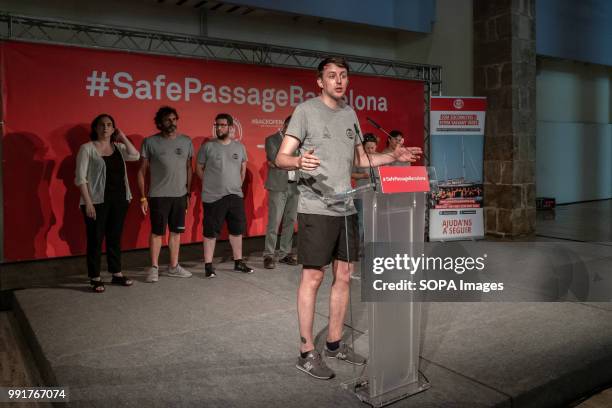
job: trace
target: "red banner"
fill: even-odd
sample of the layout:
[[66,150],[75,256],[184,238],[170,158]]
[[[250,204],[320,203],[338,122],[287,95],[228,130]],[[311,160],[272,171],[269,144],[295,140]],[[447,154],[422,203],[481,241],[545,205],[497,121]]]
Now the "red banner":
[[[265,137],[277,131],[296,104],[318,93],[313,70],[267,67],[243,64],[23,43],[0,42],[3,115],[5,123],[3,136],[4,238],[4,261],[13,261],[83,254],[86,246],[83,220],[79,208],[79,192],[74,183],[76,153],[81,145],[89,140],[89,124],[96,115],[103,112],[113,115],[118,125],[139,148],[144,137],[157,133],[152,118],[161,105],[171,105],[179,111],[179,131],[192,137],[195,151],[213,134],[212,123],[217,112],[231,113],[236,122],[236,137],[245,144],[249,158],[244,188],[248,236],[264,235],[267,219],[267,203],[264,183],[267,171],[263,146]],[[376,132],[364,118],[370,116],[389,129],[403,130],[407,145],[423,146],[423,86],[418,82],[352,75],[347,97],[359,116],[364,132]],[[148,247],[149,221],[140,214],[136,178],[138,163],[127,163],[130,186],[136,199],[130,205],[123,236],[123,249]],[[202,241],[202,209],[199,197],[201,182],[194,173],[193,190],[197,192],[198,200],[192,200],[182,240],[186,243]]]

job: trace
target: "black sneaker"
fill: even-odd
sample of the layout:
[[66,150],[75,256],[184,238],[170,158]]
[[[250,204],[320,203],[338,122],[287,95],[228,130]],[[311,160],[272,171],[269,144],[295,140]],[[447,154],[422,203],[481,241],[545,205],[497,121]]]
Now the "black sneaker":
[[271,256],[265,256],[264,259],[264,268],[269,269],[274,269],[276,266],[274,258]]
[[277,261],[280,263],[292,266],[298,265],[296,257],[293,255],[287,255]]
[[245,264],[244,261],[240,260],[238,261],[236,261],[235,264],[234,271],[242,272],[245,273],[249,274],[254,272],[254,270]]
[[212,266],[210,267],[205,266],[205,277],[208,278],[212,278],[216,277],[216,274]]

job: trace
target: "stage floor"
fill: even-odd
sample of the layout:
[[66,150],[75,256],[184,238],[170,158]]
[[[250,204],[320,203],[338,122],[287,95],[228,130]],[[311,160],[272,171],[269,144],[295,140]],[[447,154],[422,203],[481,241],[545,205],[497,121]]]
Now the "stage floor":
[[586,242],[597,242],[606,244],[612,246],[612,199],[557,206],[554,210],[538,211],[536,229],[538,236],[567,240]]
[[[365,405],[339,386],[342,382],[358,376],[361,370],[340,362],[329,361],[338,376],[329,382],[313,379],[294,368],[298,344],[295,297],[300,268],[281,265],[275,270],[264,270],[261,258],[252,256],[248,262],[257,268],[253,275],[234,273],[229,262],[217,265],[217,279],[204,279],[202,263],[184,264],[195,273],[189,280],[162,276],[158,284],[145,284],[143,268],[127,272],[137,281],[131,289],[107,285],[106,294],[97,295],[88,291],[83,277],[68,278],[56,287],[27,289],[15,292],[15,312],[26,332],[30,330],[43,375],[49,382],[70,388],[72,407],[120,407],[359,407]],[[397,403],[393,407],[560,407],[612,383],[612,303],[567,303],[430,303],[424,307],[421,371],[431,382],[431,389]],[[359,281],[353,280],[352,313],[347,316],[346,336],[353,336],[357,350],[367,355],[367,318],[364,305],[359,300]],[[330,278],[328,273],[319,294],[315,326],[319,339],[324,341]],[[606,246],[599,246],[585,256],[612,267],[612,258]]]

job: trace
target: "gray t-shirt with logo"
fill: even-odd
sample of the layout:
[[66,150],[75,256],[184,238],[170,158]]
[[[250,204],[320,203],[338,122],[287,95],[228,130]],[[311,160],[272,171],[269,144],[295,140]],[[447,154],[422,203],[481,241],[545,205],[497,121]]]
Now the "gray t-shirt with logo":
[[356,134],[355,126],[361,132],[356,114],[352,108],[346,104],[336,109],[329,108],[318,96],[300,104],[296,107],[285,135],[296,137],[301,142],[299,150],[301,155],[314,149],[314,155],[320,159],[320,166],[314,171],[300,170],[298,187],[300,192],[298,207],[298,213],[338,216],[350,215],[356,213],[352,200],[347,204],[343,201],[331,198],[333,195],[347,191],[351,189],[351,170],[353,166],[355,149],[361,142]]
[[173,139],[164,137],[160,134],[156,134],[144,139],[141,149],[141,156],[149,160],[150,168],[150,184],[148,197],[180,197],[187,194],[187,162],[193,155],[193,145],[191,139],[185,135],[178,135]]
[[204,165],[204,175],[202,183],[202,201],[206,203],[211,203],[220,199],[225,196],[233,194],[243,198],[241,175],[241,164],[247,160],[246,150],[243,144],[235,140],[226,145],[222,144],[217,139],[206,143],[200,147],[197,158],[198,164]]

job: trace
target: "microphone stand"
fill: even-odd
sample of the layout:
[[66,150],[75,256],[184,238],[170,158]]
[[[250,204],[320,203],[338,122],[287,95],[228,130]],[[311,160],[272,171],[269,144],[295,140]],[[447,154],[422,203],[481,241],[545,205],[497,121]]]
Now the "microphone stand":
[[376,122],[370,118],[368,117],[366,117],[367,121],[371,124],[378,130],[379,130],[389,137],[389,138],[393,137],[389,133]]
[[369,163],[369,175],[373,190],[375,191],[377,190],[376,186],[376,182],[373,168],[370,156],[365,149],[364,145],[363,147],[364,141],[358,128],[357,124],[354,124],[354,128],[358,136],[363,149],[364,149],[364,153],[365,153]]
[[385,134],[388,138],[392,138],[392,137],[389,132],[388,132],[383,128],[376,122],[372,119],[368,117],[366,117],[367,121],[372,125],[378,130]]

